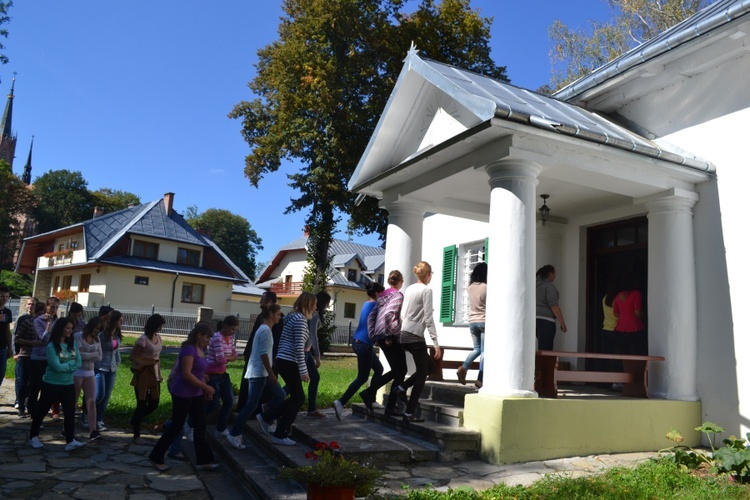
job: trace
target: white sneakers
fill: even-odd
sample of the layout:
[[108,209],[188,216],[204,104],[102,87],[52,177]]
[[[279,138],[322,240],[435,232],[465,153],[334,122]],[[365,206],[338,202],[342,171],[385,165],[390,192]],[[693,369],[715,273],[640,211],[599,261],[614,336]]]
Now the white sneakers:
[[85,446],[85,443],[80,442],[75,439],[65,445],[65,451],[72,451],[81,447]]
[[44,447],[44,445],[40,440],[38,436],[33,436],[35,437],[30,438],[29,443],[30,446],[35,449],[40,449]]
[[246,448],[242,441],[242,436],[233,436],[230,434],[226,436],[227,441],[235,448],[241,450]]
[[257,419],[263,432],[264,433],[268,435],[269,433],[269,427],[268,423],[264,420],[261,413],[260,413],[256,415],[256,419]]
[[343,406],[339,400],[335,400],[333,403],[334,410],[336,418],[340,421],[341,421],[341,417],[343,410]]
[[272,438],[272,442],[273,444],[289,446],[296,445],[297,443],[293,440],[287,437],[283,438],[279,438],[274,436]]
[[194,440],[194,428],[190,427],[188,431],[185,435],[188,441],[193,442]]
[[223,430],[225,431],[220,431],[216,430],[214,434],[216,438],[227,437],[230,435],[230,432],[228,428],[226,429]]
[[96,430],[99,432],[103,432],[108,430],[106,426],[104,425],[102,421],[98,421],[96,424]]

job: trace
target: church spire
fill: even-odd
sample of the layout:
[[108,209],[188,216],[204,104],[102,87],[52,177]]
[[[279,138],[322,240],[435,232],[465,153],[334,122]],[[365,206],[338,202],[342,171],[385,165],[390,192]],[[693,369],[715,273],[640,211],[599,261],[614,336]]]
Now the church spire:
[[0,159],[8,162],[12,166],[15,153],[16,141],[16,137],[12,132],[12,118],[15,78],[14,76],[10,91],[7,100],[5,109],[0,124]]
[[32,135],[31,143],[26,164],[23,171],[22,180],[25,184],[31,185],[32,155],[34,136]]

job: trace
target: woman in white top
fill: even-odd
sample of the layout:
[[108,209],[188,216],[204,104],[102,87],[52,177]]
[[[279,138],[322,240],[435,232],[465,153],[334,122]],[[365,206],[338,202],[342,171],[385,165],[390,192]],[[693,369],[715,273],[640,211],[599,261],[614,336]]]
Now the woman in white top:
[[410,397],[404,412],[404,423],[415,422],[425,421],[415,416],[414,412],[424,386],[428,372],[429,358],[424,332],[428,331],[435,350],[435,359],[441,359],[441,350],[439,346],[436,329],[433,317],[432,291],[428,286],[432,278],[431,266],[426,262],[422,261],[414,266],[413,270],[419,282],[409,286],[404,293],[404,300],[401,312],[402,319],[401,344],[404,351],[411,353],[414,359],[416,371],[409,380],[413,383]]

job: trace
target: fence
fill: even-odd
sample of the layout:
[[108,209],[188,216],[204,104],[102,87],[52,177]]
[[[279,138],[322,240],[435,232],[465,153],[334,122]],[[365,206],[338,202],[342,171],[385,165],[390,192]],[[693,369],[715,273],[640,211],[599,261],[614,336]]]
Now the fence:
[[[149,307],[136,307],[131,306],[117,308],[123,315],[122,330],[128,332],[142,332],[147,319],[153,314],[157,313],[163,316],[166,322],[161,331],[163,335],[186,337],[190,330],[195,326],[198,316],[198,309],[176,309],[171,311],[167,308]],[[213,310],[213,324],[231,314],[238,317],[240,324],[235,336],[238,341],[247,341],[249,337],[258,313],[245,313],[241,314],[234,312]],[[350,321],[346,323],[335,323],[331,340],[331,344],[338,345],[350,345],[355,326]],[[20,299],[11,299],[7,306],[13,313],[15,319],[26,310],[18,311],[22,304]],[[84,307],[84,318],[90,318],[98,314],[99,308],[93,307]],[[67,314],[69,303],[65,302],[60,304],[59,315],[63,316]],[[291,306],[281,306],[284,314],[290,314]]]

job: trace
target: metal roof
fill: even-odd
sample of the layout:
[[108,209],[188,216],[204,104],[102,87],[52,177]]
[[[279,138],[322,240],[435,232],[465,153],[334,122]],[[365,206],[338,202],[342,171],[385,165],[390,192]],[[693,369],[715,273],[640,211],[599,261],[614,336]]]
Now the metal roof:
[[173,274],[177,272],[183,275],[187,275],[206,278],[227,280],[234,281],[240,281],[236,278],[213,270],[196,267],[161,261],[129,256],[114,256],[100,259],[97,261],[104,264],[116,265],[154,271],[161,271]]
[[554,94],[556,98],[567,101],[573,100],[585,92],[603,83],[663,54],[706,35],[712,31],[750,13],[750,0],[720,0],[703,9],[696,14],[602,66],[598,68],[588,75],[567,86]]

